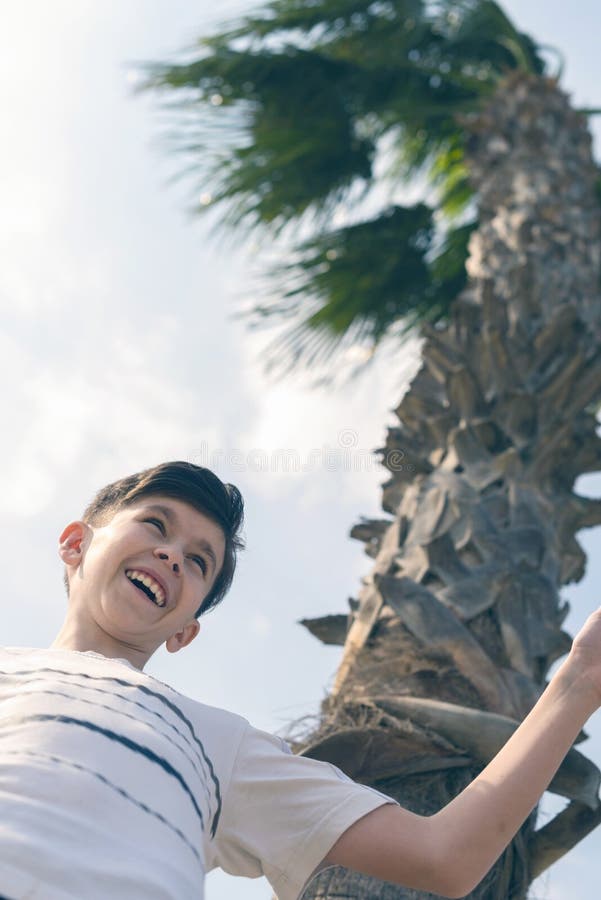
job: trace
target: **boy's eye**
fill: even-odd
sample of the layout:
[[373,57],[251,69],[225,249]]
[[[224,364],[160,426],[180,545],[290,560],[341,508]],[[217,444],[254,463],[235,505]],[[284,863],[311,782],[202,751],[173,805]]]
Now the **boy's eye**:
[[204,575],[207,571],[207,566],[205,561],[202,557],[194,556],[193,559],[200,567]]
[[143,521],[152,523],[158,526],[159,530],[164,534],[164,526],[161,520],[154,518],[148,518]]

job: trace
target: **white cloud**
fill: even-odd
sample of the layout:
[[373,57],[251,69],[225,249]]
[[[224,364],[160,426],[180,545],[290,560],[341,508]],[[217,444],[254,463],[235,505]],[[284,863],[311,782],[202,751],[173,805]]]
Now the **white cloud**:
[[269,617],[263,613],[259,612],[255,612],[251,617],[249,628],[251,635],[262,639],[268,637],[272,632],[273,628],[272,623]]
[[257,400],[256,415],[251,425],[240,437],[240,460],[246,471],[245,478],[259,492],[267,496],[278,496],[303,484],[301,504],[308,508],[324,500],[324,494],[335,498],[343,490],[346,497],[363,498],[386,478],[386,472],[371,451],[384,444],[387,425],[394,421],[390,410],[399,400],[419,362],[419,342],[410,342],[394,356],[389,353],[379,357],[358,381],[326,391],[310,386],[308,377],[279,383],[261,370],[264,340],[248,337],[244,346],[246,358],[246,387]]
[[78,468],[94,473],[99,481],[172,457],[190,459],[194,446],[202,440],[217,443],[221,438],[217,427],[202,419],[194,387],[179,385],[175,366],[179,328],[171,316],[150,317],[146,326],[123,316],[117,333],[99,340],[93,329],[86,334],[78,351],[86,359],[85,365],[74,365],[70,357],[38,359],[14,339],[0,335],[0,376],[5,384],[11,384],[10,403],[5,403],[5,438],[0,451],[6,487],[0,495],[0,513],[27,516],[37,514],[47,507],[61,484]]

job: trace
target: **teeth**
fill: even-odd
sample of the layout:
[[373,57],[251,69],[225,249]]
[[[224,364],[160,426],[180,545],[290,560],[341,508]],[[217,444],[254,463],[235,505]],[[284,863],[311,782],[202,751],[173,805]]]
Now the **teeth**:
[[160,607],[164,607],[166,602],[166,596],[161,586],[153,579],[145,573],[135,570],[126,570],[125,574],[130,580],[134,579],[142,583],[152,591],[155,597],[156,604]]

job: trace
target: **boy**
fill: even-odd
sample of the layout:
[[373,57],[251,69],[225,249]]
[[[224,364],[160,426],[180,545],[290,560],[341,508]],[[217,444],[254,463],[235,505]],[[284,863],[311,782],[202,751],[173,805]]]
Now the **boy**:
[[0,652],[0,893],[8,898],[51,900],[185,900],[202,897],[204,873],[217,866],[236,875],[267,876],[280,900],[297,900],[314,873],[329,865],[344,865],[389,881],[451,897],[464,897],[485,874],[537,802],[586,720],[601,704],[601,613],[593,614],[538,704],[501,752],[467,789],[433,817],[422,817],[406,811],[386,795],[353,782],[330,764],[293,756],[283,741],[251,727],[243,718],[186,698],[143,672],[144,665],[163,642],[170,653],[184,649],[199,633],[198,617],[221,601],[232,581],[244,512],[238,489],[222,483],[212,472],[184,462],[173,462],[138,473],[101,489],[81,517],[63,529],[59,552],[66,569],[69,604],[65,622],[50,649],[3,648]]

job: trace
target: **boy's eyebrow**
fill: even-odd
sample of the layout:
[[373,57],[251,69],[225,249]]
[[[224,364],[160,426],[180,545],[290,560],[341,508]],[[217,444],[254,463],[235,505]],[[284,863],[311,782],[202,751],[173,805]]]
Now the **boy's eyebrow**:
[[[211,544],[204,538],[200,538],[195,541],[196,545],[206,553],[210,560],[214,571],[217,569],[217,560],[215,552]],[[154,510],[159,512],[172,524],[177,523],[178,519],[177,514],[169,508],[159,504],[152,504],[147,507],[148,510]]]

